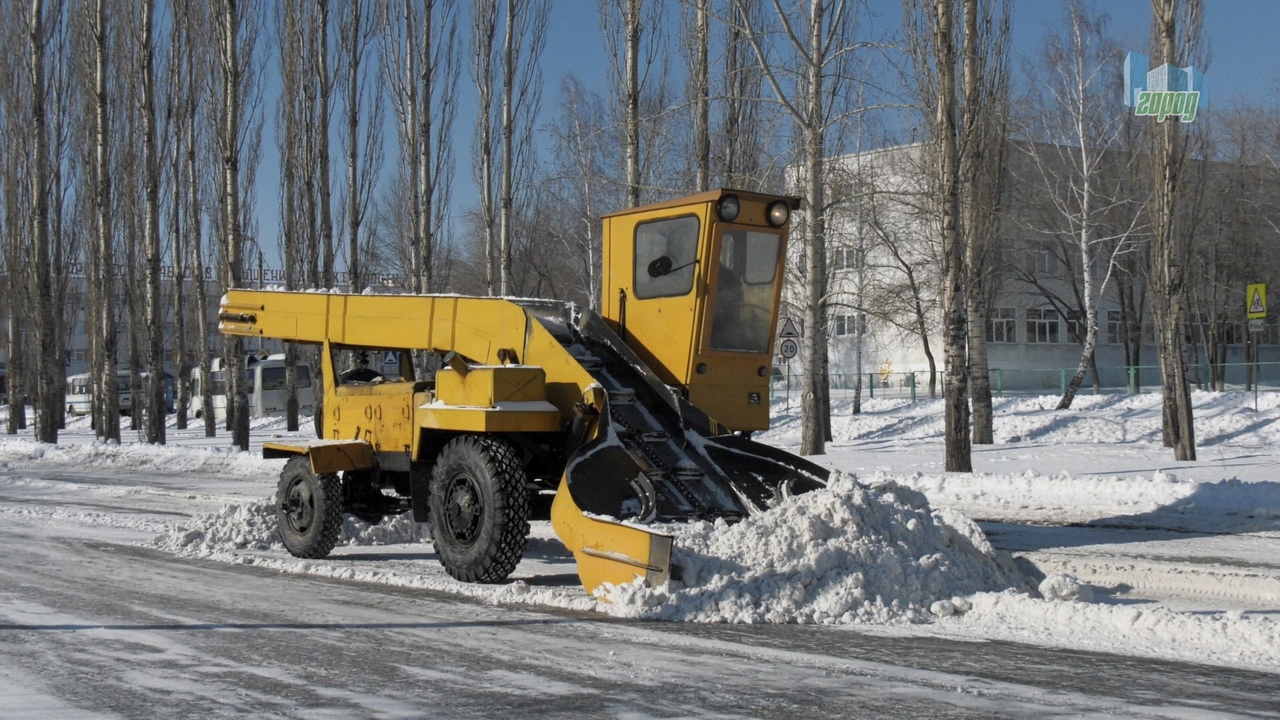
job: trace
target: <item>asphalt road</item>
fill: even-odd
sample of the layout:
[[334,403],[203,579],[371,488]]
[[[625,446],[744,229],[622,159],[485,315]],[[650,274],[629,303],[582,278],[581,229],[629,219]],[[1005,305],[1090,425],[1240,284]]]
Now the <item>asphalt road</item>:
[[1280,717],[1280,692],[1273,674],[1000,643],[965,643],[929,638],[894,638],[831,627],[698,625],[624,621],[543,609],[485,605],[440,593],[281,573],[254,567],[179,558],[158,551],[102,541],[69,522],[12,522],[0,529],[0,687],[0,718],[40,717],[500,717],[735,718],[889,717],[897,718],[1117,716],[1140,717]]

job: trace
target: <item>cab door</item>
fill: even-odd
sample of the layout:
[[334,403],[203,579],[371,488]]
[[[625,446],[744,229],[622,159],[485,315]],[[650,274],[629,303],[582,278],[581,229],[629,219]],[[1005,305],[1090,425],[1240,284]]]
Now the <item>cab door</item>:
[[606,293],[606,317],[617,318],[611,324],[646,363],[665,382],[675,385],[687,384],[701,313],[701,298],[704,290],[702,266],[706,262],[705,233],[705,207],[695,207],[674,217],[670,210],[639,213],[609,218],[607,231],[610,236]]

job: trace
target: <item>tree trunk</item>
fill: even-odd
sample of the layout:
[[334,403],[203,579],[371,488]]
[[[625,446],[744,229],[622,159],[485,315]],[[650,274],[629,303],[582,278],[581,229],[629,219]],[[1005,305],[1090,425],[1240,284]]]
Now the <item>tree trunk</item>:
[[62,367],[57,347],[53,302],[53,283],[50,250],[49,144],[46,103],[47,98],[45,65],[48,35],[45,28],[43,0],[31,0],[29,53],[33,134],[31,165],[31,194],[33,205],[31,237],[35,276],[34,299],[38,321],[36,327],[40,361],[37,365],[36,420],[35,439],[40,442],[56,443],[58,434],[58,416],[62,411],[56,393],[59,372]]
[[[243,276],[243,240],[241,222],[240,155],[240,124],[244,119],[241,105],[243,72],[241,67],[239,34],[244,21],[237,0],[223,0],[221,25],[223,114],[221,146],[223,175],[222,182],[223,239],[227,264],[224,275],[224,287],[231,288],[241,287]],[[245,354],[242,339],[235,336],[224,336],[224,366],[226,370],[228,404],[232,446],[246,451],[249,446],[249,411],[244,372]]]
[[[1166,446],[1174,448],[1176,460],[1193,461],[1196,457],[1190,390],[1187,380],[1182,330],[1183,272],[1185,255],[1175,218],[1179,181],[1181,127],[1172,119],[1168,119],[1157,127],[1154,160],[1156,183],[1151,256],[1158,354],[1161,372],[1163,396],[1163,438]],[[1153,0],[1160,63],[1175,63],[1177,0]]]
[[827,398],[827,346],[825,342],[826,250],[825,147],[823,131],[824,103],[824,68],[820,60],[823,44],[824,4],[816,0],[810,4],[808,49],[812,55],[807,67],[808,83],[803,101],[806,121],[803,127],[805,181],[809,215],[803,239],[806,280],[803,311],[807,326],[803,339],[805,373],[802,389],[801,453],[805,455],[825,454],[825,442],[829,432],[829,418],[821,415],[828,406]]
[[514,76],[516,72],[516,55],[515,50],[516,36],[515,25],[516,3],[512,0],[507,0],[503,49],[503,97],[501,126],[502,142],[502,168],[499,195],[499,246],[500,290],[501,296],[509,296],[512,292],[511,278],[512,266],[512,246],[513,167],[514,161],[513,136],[515,125],[513,100],[514,92]]
[[[319,240],[322,250],[322,277],[326,287],[336,287],[335,254],[332,212],[332,193],[330,163],[330,136],[329,131],[332,102],[333,79],[328,68],[329,0],[315,0],[318,11],[319,38],[314,57],[314,70],[320,94],[314,142],[317,151],[318,173],[316,185],[319,207]],[[357,288],[348,284],[348,292],[360,292]]]
[[625,41],[625,124],[626,130],[625,163],[628,206],[634,207],[639,206],[641,201],[640,155],[640,115],[639,104],[640,94],[638,65],[639,59],[641,30],[640,23],[641,0],[625,0],[625,10],[623,18]]
[[[188,271],[185,247],[182,208],[184,194],[180,191],[180,179],[182,172],[182,100],[179,82],[184,50],[180,31],[175,27],[170,30],[171,46],[169,75],[171,79],[167,95],[167,121],[170,135],[169,162],[171,190],[168,226],[172,250],[173,273],[172,278],[173,288],[174,350],[172,364],[175,371],[175,421],[177,430],[187,430],[190,392],[190,368],[186,317],[188,309],[185,288]],[[186,92],[195,92],[190,88],[186,88]]]
[[144,218],[145,320],[147,343],[145,358],[147,373],[145,402],[134,402],[134,412],[145,410],[144,438],[147,443],[161,444],[165,442],[166,408],[164,374],[164,316],[160,284],[161,246],[159,219],[159,193],[160,171],[158,156],[157,119],[155,80],[154,0],[143,0],[140,6],[141,41],[139,51],[141,55],[141,111],[143,126],[144,165],[143,172],[144,196]]
[[938,91],[936,134],[939,145],[938,196],[941,212],[942,256],[942,303],[944,331],[945,470],[972,472],[966,350],[967,330],[964,249],[957,227],[960,213],[957,150],[955,67],[955,44],[952,19],[954,12],[953,0],[935,0],[934,41],[937,55]]
[[694,108],[694,145],[693,150],[695,165],[694,189],[698,192],[707,191],[710,186],[709,91],[708,61],[709,51],[709,0],[697,0],[693,9],[694,56],[690,79]]
[[186,217],[186,230],[189,235],[196,325],[199,340],[196,354],[200,381],[202,412],[206,437],[216,437],[216,421],[212,406],[212,390],[210,373],[213,359],[209,345],[210,325],[208,316],[206,286],[209,276],[206,272],[200,196],[201,175],[198,171],[198,136],[197,131],[199,95],[196,82],[197,43],[191,18],[184,15],[182,29],[186,36],[186,48],[189,55],[186,67],[188,92],[186,96],[187,108],[185,119],[186,147],[185,167],[187,212]]
[[108,85],[109,68],[107,0],[97,0],[95,7],[94,47],[95,53],[95,94],[96,140],[95,171],[97,183],[95,190],[97,253],[101,263],[97,269],[100,297],[99,306],[94,309],[97,338],[100,344],[98,362],[94,367],[93,393],[96,400],[100,399],[101,425],[97,428],[99,437],[106,442],[120,442],[120,413],[116,374],[118,350],[115,273],[113,238],[111,138]]

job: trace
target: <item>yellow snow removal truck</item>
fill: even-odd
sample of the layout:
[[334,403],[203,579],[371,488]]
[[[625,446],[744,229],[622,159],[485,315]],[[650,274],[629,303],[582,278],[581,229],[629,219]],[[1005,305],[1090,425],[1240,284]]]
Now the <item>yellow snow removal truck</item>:
[[[556,301],[441,295],[366,295],[233,289],[223,298],[219,318],[222,333],[322,345],[323,398],[315,417],[319,440],[264,443],[265,457],[287,459],[277,488],[277,514],[285,545],[297,557],[327,556],[337,540],[344,512],[372,523],[408,511],[417,522],[430,522],[435,549],[447,572],[463,582],[496,582],[505,579],[521,560],[528,532],[531,494],[555,491],[550,513],[554,529],[576,559],[580,578],[589,592],[606,582],[622,584],[641,576],[658,585],[671,576],[671,537],[650,529],[651,524],[694,519],[733,521],[825,484],[827,470],[799,457],[750,440],[748,433],[768,427],[770,378],[788,224],[798,199],[731,190],[718,190],[607,215],[604,219],[600,313]],[[414,372],[433,353],[435,373]]]

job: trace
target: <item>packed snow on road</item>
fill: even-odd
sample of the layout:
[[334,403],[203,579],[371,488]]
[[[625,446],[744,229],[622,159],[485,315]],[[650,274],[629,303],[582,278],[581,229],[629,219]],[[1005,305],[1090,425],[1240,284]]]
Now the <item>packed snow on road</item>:
[[[534,522],[524,562],[505,585],[469,585],[452,580],[435,561],[427,528],[402,516],[373,527],[348,517],[340,546],[324,560],[301,560],[287,554],[277,532],[272,497],[281,462],[219,447],[227,438],[206,439],[201,431],[168,429],[169,446],[95,443],[86,419],[71,420],[56,447],[20,435],[0,437],[0,486],[12,501],[0,502],[0,516],[33,527],[71,523],[93,529],[104,541],[133,543],[184,556],[364,582],[441,590],[501,604],[554,606],[621,617],[707,623],[795,623],[854,626],[861,632],[1002,640],[1280,672],[1280,423],[1280,395],[1239,393],[1195,394],[1198,462],[1178,462],[1160,443],[1160,397],[1154,394],[1079,396],[1072,411],[1054,411],[1055,397],[1017,397],[996,400],[995,445],[974,447],[974,473],[944,473],[940,400],[870,399],[857,416],[837,402],[828,455],[812,458],[835,471],[829,488],[790,499],[772,510],[736,524],[694,523],[663,528],[675,536],[675,577],[663,587],[611,586],[589,597],[573,579],[573,561],[546,522]],[[800,427],[794,404],[775,399],[774,428],[756,438],[795,451]],[[251,431],[254,443],[286,435],[283,419],[257,419]],[[58,467],[104,479],[101,483],[61,481]],[[112,512],[124,499],[137,507],[138,513]]]

